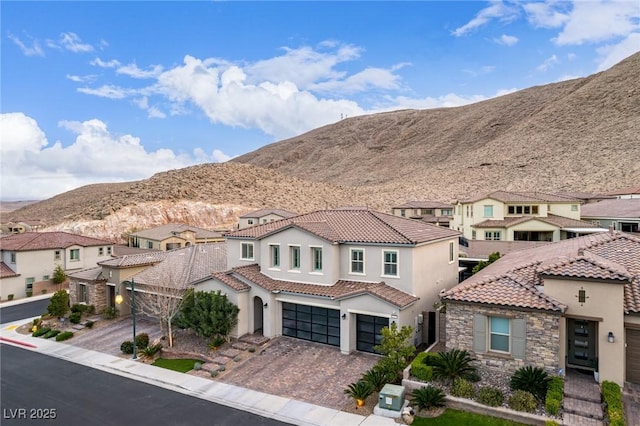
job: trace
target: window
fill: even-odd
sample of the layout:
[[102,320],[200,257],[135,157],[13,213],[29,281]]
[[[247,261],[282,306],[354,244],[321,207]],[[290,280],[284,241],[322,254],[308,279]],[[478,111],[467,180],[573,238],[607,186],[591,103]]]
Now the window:
[[476,240],[477,236],[476,238],[476,231],[474,230],[472,230],[472,240]]
[[501,232],[499,231],[485,231],[485,240],[500,240],[501,238]]
[[263,223],[267,223],[267,219],[265,219],[267,218],[263,219]]
[[35,278],[34,277],[30,277],[25,279],[25,288],[27,292],[32,292],[33,288],[33,283],[35,282]]
[[449,245],[449,261],[451,264],[454,260],[454,242],[450,242]]
[[99,256],[103,256],[104,254],[104,249],[103,247],[99,247],[98,250],[98,254]]
[[154,246],[152,241],[147,241],[147,248],[149,249],[153,249],[154,247],[152,246]]
[[383,251],[383,275],[388,276],[398,276],[398,251]]
[[51,278],[50,277],[49,275],[43,275],[42,281],[43,279],[43,281],[47,281]]
[[241,243],[241,259],[246,260],[254,260],[254,247],[253,243],[248,243],[245,242]]
[[444,216],[452,216],[453,214],[453,209],[442,209],[441,211],[441,215]]
[[350,256],[350,272],[358,274],[364,274],[364,249],[351,249]]
[[252,219],[248,219],[247,221],[248,225],[252,225],[254,224],[254,220]]
[[311,247],[312,265],[312,270],[315,272],[321,272],[322,270],[322,247]]
[[483,213],[484,217],[493,217],[493,205],[486,205],[485,204]]
[[112,253],[112,247],[107,247],[107,255],[111,255]]
[[434,213],[433,209],[421,209],[421,214],[424,215],[433,215]]
[[280,246],[278,245],[270,245],[270,267],[273,268],[279,268],[280,264]]
[[537,215],[539,210],[537,205],[527,205],[521,206],[523,205],[519,206],[508,206],[507,210],[509,215],[514,215],[516,214],[521,215],[523,214],[528,215],[530,214]]
[[87,295],[86,284],[82,283],[78,283],[77,292],[78,303],[86,303],[87,301]]
[[490,350],[509,353],[510,351],[510,324],[509,319],[498,317],[489,317],[490,329]]
[[13,251],[10,255],[10,262],[14,264],[16,263],[16,253],[14,252]]
[[79,261],[80,259],[80,250],[78,249],[71,249],[70,252],[70,260],[73,261]]
[[578,211],[578,205],[571,205],[571,211]]
[[468,206],[466,206],[466,217],[469,217],[470,209],[470,207]]
[[61,260],[61,254],[60,250],[55,250],[54,253],[54,260]]
[[301,266],[300,251],[300,246],[290,246],[289,248],[290,260],[290,270],[299,270]]
[[401,216],[404,217],[406,216],[406,211],[405,209],[401,209],[400,212]]

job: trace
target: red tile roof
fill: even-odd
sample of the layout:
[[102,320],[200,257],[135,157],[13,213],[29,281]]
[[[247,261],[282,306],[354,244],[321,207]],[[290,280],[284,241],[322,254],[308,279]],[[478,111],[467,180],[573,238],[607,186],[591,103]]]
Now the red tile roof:
[[534,220],[543,222],[562,228],[594,228],[594,223],[583,221],[569,218],[552,214],[548,214],[548,217],[538,216],[508,217],[503,220],[486,220],[471,226],[475,228],[505,228],[529,221]]
[[[271,292],[281,292],[324,297],[334,300],[339,300],[366,294],[372,295],[402,309],[417,301],[417,297],[394,288],[382,282],[376,283],[370,283],[341,280],[332,285],[321,285],[275,280],[261,273],[259,265],[255,264],[235,268],[223,275],[217,274],[213,276],[233,288],[237,283],[229,280],[229,274],[243,278]],[[241,292],[243,288],[238,287]],[[240,283],[244,283],[236,278]]]
[[581,216],[584,218],[625,218],[640,220],[640,198],[628,198],[626,199],[615,199],[605,200],[595,203],[590,203],[582,206],[581,211]]
[[113,245],[112,242],[65,232],[27,232],[25,233],[8,235],[0,238],[0,250],[13,251],[28,251],[54,249],[63,249],[75,245],[86,247],[95,246],[102,246]]
[[453,209],[455,205],[440,202],[438,201],[426,200],[428,201],[409,201],[404,204],[397,206],[393,207],[393,209],[433,209],[437,208],[442,209]]
[[[547,275],[618,282],[624,284],[624,313],[640,312],[640,237],[620,232],[604,232],[562,241],[530,249],[511,252],[450,290],[441,292],[441,297],[446,301],[471,302],[504,305],[526,308],[560,310],[563,303],[547,298],[548,305],[530,296],[523,298],[521,286],[529,292],[536,292],[536,286],[543,285],[542,276]],[[482,293],[480,297],[475,298],[474,293]]]
[[6,278],[18,276],[20,275],[12,270],[5,262],[0,262],[0,278]]
[[489,194],[477,197],[467,200],[461,200],[462,203],[469,203],[479,201],[487,198],[491,198],[506,203],[577,203],[581,200],[567,196],[559,194],[536,192],[522,192],[500,191],[496,191]]
[[435,226],[418,220],[408,219],[365,209],[336,209],[318,211],[272,222],[232,232],[226,235],[230,238],[247,238],[260,239],[285,229],[294,227],[308,232],[334,243],[372,243],[403,244],[412,245],[447,238],[453,238],[459,236],[459,232],[448,228]]
[[268,215],[272,214],[280,216],[283,218],[290,218],[298,215],[296,213],[281,209],[261,209],[259,210],[253,211],[240,216],[240,218],[261,218]]

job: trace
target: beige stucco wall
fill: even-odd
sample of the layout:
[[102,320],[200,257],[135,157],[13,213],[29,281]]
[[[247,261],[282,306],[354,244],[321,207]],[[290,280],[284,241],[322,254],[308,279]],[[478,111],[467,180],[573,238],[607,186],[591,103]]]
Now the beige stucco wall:
[[[457,237],[415,247],[411,252],[411,275],[407,286],[400,289],[421,299],[417,302],[418,311],[432,311],[434,303],[440,300],[438,295],[441,290],[450,288],[458,284],[458,252],[459,246]],[[449,262],[449,244],[453,242],[453,261]],[[393,285],[393,283],[386,281],[389,285]]]
[[[622,385],[624,380],[624,365],[625,359],[624,336],[624,325],[625,317],[623,309],[624,299],[624,287],[622,283],[614,283],[579,280],[564,280],[549,278],[544,278],[544,293],[568,305],[565,316],[589,319],[597,322],[597,338],[596,349],[599,362],[599,373],[600,381],[606,380],[613,381]],[[585,290],[587,298],[583,304],[579,304],[577,296],[581,288]],[[567,342],[566,322],[561,329],[561,342]],[[607,338],[609,332],[613,332],[616,338],[614,343],[608,343]],[[561,352],[563,363],[566,355],[566,343],[562,343]]]
[[[574,203],[564,204],[549,204],[550,208],[549,213],[578,220],[580,220],[580,205],[579,201]],[[573,211],[571,206],[577,206],[577,210]]]

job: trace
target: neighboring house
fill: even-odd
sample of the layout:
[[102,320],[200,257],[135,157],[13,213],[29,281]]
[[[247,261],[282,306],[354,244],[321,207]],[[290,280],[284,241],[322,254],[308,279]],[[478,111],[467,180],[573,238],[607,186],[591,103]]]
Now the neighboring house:
[[453,214],[454,205],[442,203],[437,201],[410,201],[406,203],[392,208],[392,215],[422,220],[426,222],[448,227]]
[[613,196],[617,198],[623,199],[630,198],[640,198],[640,186],[633,186],[609,193],[608,195]]
[[370,352],[380,341],[382,328],[393,323],[415,327],[414,343],[418,344],[435,340],[436,323],[432,305],[438,300],[438,292],[457,284],[458,232],[418,221],[363,209],[350,208],[318,211],[227,233],[227,271],[215,273],[212,278],[197,285],[197,290],[221,290],[241,309],[236,335],[259,332],[270,338],[283,335],[337,346],[344,354],[356,350]]
[[554,194],[566,197],[580,200],[584,204],[593,203],[608,199],[613,199],[617,197],[610,195],[588,193],[586,192],[569,192],[561,191]]
[[481,261],[488,261],[490,255],[496,252],[503,256],[508,253],[515,251],[536,247],[543,245],[550,244],[549,242],[529,241],[504,241],[482,240],[466,240],[464,245],[460,245],[459,250],[460,282],[472,275],[473,268]]
[[172,223],[145,230],[131,233],[128,238],[128,245],[131,247],[147,249],[157,249],[166,251],[188,246],[194,244],[198,244],[225,241],[222,233],[184,224],[174,224]]
[[608,380],[622,385],[624,381],[640,384],[640,237],[615,231],[588,235],[527,250],[511,252],[455,287],[440,294],[446,306],[447,350],[456,348],[470,351],[481,368],[512,372],[521,367],[531,365],[540,367],[553,374],[558,374],[561,369],[599,370],[599,381]]
[[281,209],[261,209],[247,213],[239,217],[238,229],[244,229],[258,224],[262,224],[275,221],[277,220],[291,218],[298,215],[296,213]]
[[51,281],[55,268],[59,265],[68,273],[95,266],[98,262],[112,258],[113,243],[104,240],[63,232],[27,232],[0,237],[0,250],[2,265],[2,275],[0,279],[0,294],[2,299],[6,299],[9,294],[13,294],[15,298],[19,298],[53,288]]
[[604,200],[603,201],[582,206],[581,216],[583,220],[592,222],[595,226],[600,227],[607,228],[611,227],[615,230],[619,230],[625,232],[632,232],[636,233],[640,232],[640,197],[638,198],[627,198]]
[[2,233],[15,234],[29,232],[36,232],[44,228],[45,224],[41,221],[37,220],[24,220],[26,221],[13,222],[9,222],[2,225]]
[[157,251],[127,255],[101,262],[98,267],[71,274],[69,287],[71,303],[83,303],[95,305],[97,312],[107,307],[116,307],[115,295],[128,293],[123,304],[117,307],[122,314],[130,312],[130,301],[131,281],[135,282],[136,293],[162,291],[163,286],[184,289],[193,286],[202,280],[209,279],[212,273],[226,269],[227,254],[225,242],[196,244],[167,252]]
[[450,223],[451,228],[461,231],[466,239],[471,240],[515,241],[540,241],[553,242],[574,237],[579,235],[606,231],[606,229],[594,227],[592,223],[581,221],[580,216],[581,200],[560,195],[536,192],[519,192],[497,191],[487,195],[456,203],[453,219]]

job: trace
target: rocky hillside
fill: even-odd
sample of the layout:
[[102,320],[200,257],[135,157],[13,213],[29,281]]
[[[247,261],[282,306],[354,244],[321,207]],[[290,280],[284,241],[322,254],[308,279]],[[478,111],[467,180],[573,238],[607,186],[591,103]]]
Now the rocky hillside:
[[89,185],[2,215],[2,222],[9,220],[43,219],[55,229],[72,230],[94,236],[118,240],[127,232],[169,222],[182,222],[213,229],[233,227],[239,215],[253,209],[271,207],[301,212],[344,205],[364,205],[386,211],[394,204],[410,200],[431,199],[445,202],[498,189],[520,190],[604,192],[637,184],[640,178],[640,53],[632,56],[607,71],[585,78],[531,88],[490,100],[458,108],[401,111],[349,118],[290,139],[269,145],[224,164],[208,164],[160,173],[148,179],[129,183]]

